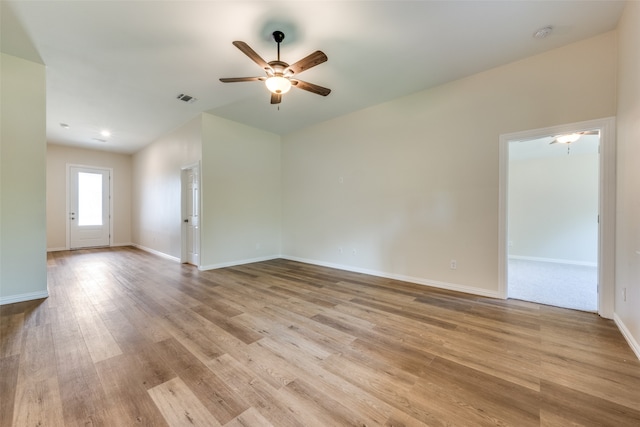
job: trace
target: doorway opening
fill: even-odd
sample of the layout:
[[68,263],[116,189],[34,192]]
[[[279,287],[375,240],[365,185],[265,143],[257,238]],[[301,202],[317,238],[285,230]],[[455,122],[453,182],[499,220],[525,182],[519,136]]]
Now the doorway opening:
[[597,312],[597,280],[599,157],[600,133],[598,129],[580,132],[509,141],[508,193],[508,283],[508,297],[566,308]]
[[74,165],[67,165],[68,181],[68,220],[67,247],[75,249],[110,246],[111,240],[111,169],[106,169]]
[[181,183],[182,227],[181,231],[182,239],[181,262],[199,266],[200,262],[200,193],[199,189],[200,185],[199,172],[200,168],[198,164],[184,167],[181,171]]
[[596,311],[605,318],[613,316],[613,257],[615,206],[615,169],[614,118],[571,124],[505,135],[500,137],[500,288],[501,296],[586,311]]

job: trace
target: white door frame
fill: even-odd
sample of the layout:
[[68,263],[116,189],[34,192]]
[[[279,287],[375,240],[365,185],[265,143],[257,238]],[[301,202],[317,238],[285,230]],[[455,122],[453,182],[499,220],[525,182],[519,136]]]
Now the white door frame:
[[188,260],[187,249],[187,228],[184,219],[186,218],[187,208],[186,206],[187,202],[186,192],[187,188],[186,176],[185,171],[196,168],[198,169],[198,204],[198,209],[199,225],[197,230],[198,238],[197,236],[199,260],[197,267],[200,268],[201,258],[201,241],[200,236],[202,225],[202,217],[201,198],[202,190],[201,186],[202,181],[201,176],[202,174],[200,162],[197,162],[181,168],[181,255],[180,262],[185,264]]
[[69,192],[70,184],[70,171],[72,167],[105,170],[109,171],[110,180],[109,181],[109,246],[113,246],[113,234],[114,236],[113,222],[113,168],[80,164],[76,164],[66,163],[66,182],[65,191],[66,195],[65,206],[66,213],[65,214],[65,224],[66,238],[65,247],[68,251],[71,247],[70,242],[70,229],[69,225],[70,209],[70,196]]
[[507,291],[508,224],[507,220],[508,210],[507,190],[508,186],[509,142],[515,140],[530,139],[574,131],[600,129],[599,184],[598,262],[598,312],[601,317],[612,319],[614,314],[615,278],[615,210],[616,168],[615,117],[599,119],[500,135],[499,145],[499,240],[498,244],[499,258],[499,295],[503,298],[508,298]]

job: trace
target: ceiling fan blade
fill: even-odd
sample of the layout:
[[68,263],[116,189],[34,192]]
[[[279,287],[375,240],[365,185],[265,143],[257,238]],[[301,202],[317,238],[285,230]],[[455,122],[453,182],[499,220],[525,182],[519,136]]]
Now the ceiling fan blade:
[[266,79],[263,77],[237,77],[235,78],[220,78],[219,80],[226,83],[233,82],[238,82],[257,81],[262,81]]
[[309,69],[322,63],[328,60],[327,56],[321,51],[318,50],[304,58],[291,65],[285,71],[285,75],[288,72],[295,74],[297,74]]
[[271,93],[271,104],[277,104],[281,103],[282,95],[282,94]]
[[592,131],[589,131],[577,132],[582,135],[599,135],[600,133],[600,131],[598,130],[590,130]]
[[555,138],[549,143],[550,145],[555,144],[559,142],[557,139],[558,138]]
[[262,58],[250,47],[244,42],[240,41],[234,41],[231,43],[235,46],[251,59],[263,69],[266,70],[271,70],[271,68],[267,62]]
[[290,79],[292,84],[296,87],[319,95],[326,96],[331,93],[331,89],[326,88],[321,86],[310,83],[295,79]]

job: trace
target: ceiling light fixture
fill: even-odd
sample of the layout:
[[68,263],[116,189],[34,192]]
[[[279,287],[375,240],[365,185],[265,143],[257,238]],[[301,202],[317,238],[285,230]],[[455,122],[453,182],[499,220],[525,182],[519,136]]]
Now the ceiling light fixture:
[[100,134],[104,137],[106,138],[111,136],[111,133],[107,130],[102,130]]
[[266,87],[274,94],[282,94],[286,93],[290,90],[292,85],[291,81],[287,78],[278,75],[267,78],[265,82]]
[[225,83],[256,81],[264,81],[267,88],[271,93],[271,104],[280,104],[282,100],[282,95],[288,92],[292,86],[323,96],[327,96],[331,91],[330,89],[302,81],[293,77],[302,72],[327,61],[327,56],[322,52],[318,50],[291,65],[280,60],[280,45],[284,38],[284,33],[280,31],[274,31],[272,34],[273,38],[277,45],[277,59],[273,61],[267,62],[261,57],[250,47],[245,42],[239,41],[234,41],[233,44],[266,72],[267,77],[245,77],[223,78],[219,80]]
[[541,39],[545,38],[550,35],[553,30],[553,27],[549,25],[539,29],[538,30],[534,32],[533,37],[537,39]]
[[561,135],[555,138],[558,143],[570,144],[578,140],[581,136],[581,134],[575,133],[571,134]]

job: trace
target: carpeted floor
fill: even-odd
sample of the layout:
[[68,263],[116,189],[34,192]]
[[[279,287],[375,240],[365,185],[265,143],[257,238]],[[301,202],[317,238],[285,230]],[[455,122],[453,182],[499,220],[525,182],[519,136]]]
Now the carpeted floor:
[[592,267],[533,261],[510,259],[508,265],[508,296],[511,298],[578,310],[596,312],[598,307],[597,282],[597,267]]

